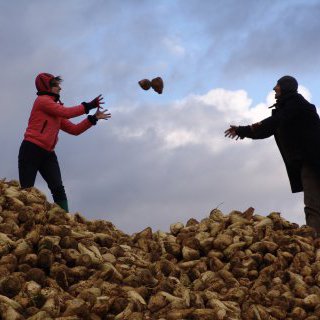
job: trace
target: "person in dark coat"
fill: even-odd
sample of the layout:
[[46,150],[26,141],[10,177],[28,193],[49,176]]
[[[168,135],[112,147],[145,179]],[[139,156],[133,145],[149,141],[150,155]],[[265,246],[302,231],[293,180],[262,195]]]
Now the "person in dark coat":
[[[58,140],[58,135],[60,130],[73,135],[77,135],[81,134],[96,124],[98,120],[103,119],[108,120],[112,115],[102,108],[103,98],[101,95],[89,102],[83,102],[77,106],[69,107],[64,106],[60,100],[61,83],[62,81],[61,77],[46,73],[40,73],[35,80],[35,84],[37,91],[37,97],[34,102],[22,143],[19,150],[18,162],[19,170],[19,179],[21,188],[25,188],[34,187],[35,179],[38,171],[47,183],[53,197],[54,202],[67,211],[69,211],[66,193],[62,181],[60,169],[57,157],[54,150]],[[90,113],[88,112],[93,109],[97,109],[94,115],[89,115],[77,124],[72,123],[69,119]]]
[[298,86],[297,80],[291,76],[283,76],[278,80],[276,85],[273,89],[275,92],[276,102],[273,106],[272,115],[258,123],[246,126],[236,126],[232,125],[225,132],[225,137],[240,139],[246,138],[257,139],[262,139],[267,138],[273,135],[283,159],[290,182],[292,193],[304,191],[305,216],[307,225],[314,228],[318,236],[320,236],[320,120],[315,106],[307,101],[302,95],[297,92]]

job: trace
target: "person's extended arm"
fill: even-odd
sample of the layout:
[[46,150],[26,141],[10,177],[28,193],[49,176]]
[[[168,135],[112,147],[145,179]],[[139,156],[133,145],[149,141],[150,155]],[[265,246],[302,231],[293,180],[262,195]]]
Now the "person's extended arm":
[[284,110],[277,110],[273,115],[265,119],[260,122],[250,125],[246,126],[237,126],[231,125],[230,128],[225,131],[225,136],[227,137],[239,139],[247,138],[256,139],[264,139],[269,137],[273,135],[280,124],[284,122],[289,120],[297,114],[294,110],[287,112]]
[[84,119],[84,120],[77,124],[72,123],[70,120],[66,119],[62,119],[60,129],[72,135],[78,135],[82,133],[91,127],[91,126],[95,124],[96,123],[91,122],[88,118]]
[[72,123],[72,122],[67,119],[62,119],[60,128],[65,132],[66,132],[73,135],[78,135],[82,133],[88,129],[93,125],[96,125],[97,121],[101,119],[107,120],[111,117],[111,113],[107,113],[107,109],[102,111],[98,110],[97,111],[94,115],[90,115],[85,119],[79,123],[77,124]]
[[46,97],[43,97],[40,103],[40,108],[45,112],[51,115],[59,117],[68,119],[79,116],[85,113],[87,113],[88,114],[90,110],[96,108],[100,109],[100,104],[103,104],[103,97],[100,95],[94,99],[90,102],[87,103],[85,102],[77,106],[71,107],[66,107],[60,104],[55,102],[51,99]]
[[245,126],[240,126],[236,128],[236,132],[238,136],[242,139],[246,137],[246,138],[257,139],[264,139],[269,137],[273,135],[275,132],[280,123],[279,118],[274,116],[272,116],[260,121],[262,122],[255,123],[251,125]]

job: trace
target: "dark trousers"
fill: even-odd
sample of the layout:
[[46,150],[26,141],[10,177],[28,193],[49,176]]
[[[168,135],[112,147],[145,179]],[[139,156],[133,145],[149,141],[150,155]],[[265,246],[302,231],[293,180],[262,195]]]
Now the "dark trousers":
[[67,199],[64,187],[62,183],[61,173],[57,157],[54,151],[50,152],[38,146],[33,143],[24,140],[20,147],[18,159],[19,177],[21,188],[26,188],[33,187],[34,185],[37,173],[39,171],[41,175],[46,182],[52,194],[54,202],[59,203],[66,201]]
[[318,236],[320,236],[320,180],[317,175],[314,171],[310,166],[304,165],[302,169],[302,173],[301,174],[304,192],[304,200],[305,208],[306,224],[314,228]]

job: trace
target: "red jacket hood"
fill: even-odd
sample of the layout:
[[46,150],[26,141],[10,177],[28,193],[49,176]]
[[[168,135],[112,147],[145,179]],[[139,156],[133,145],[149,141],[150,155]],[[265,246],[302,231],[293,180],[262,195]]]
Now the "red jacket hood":
[[37,89],[38,92],[45,92],[50,91],[50,81],[55,78],[54,77],[52,74],[46,73],[39,73],[35,80],[35,85]]

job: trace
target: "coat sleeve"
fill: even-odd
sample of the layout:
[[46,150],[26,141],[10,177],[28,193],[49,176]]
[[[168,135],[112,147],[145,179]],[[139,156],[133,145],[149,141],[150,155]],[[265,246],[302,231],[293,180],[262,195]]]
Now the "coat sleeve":
[[83,105],[82,104],[77,106],[70,107],[66,107],[57,103],[50,99],[43,99],[39,104],[39,108],[46,113],[50,115],[67,119],[79,116],[84,114],[85,113],[85,109]]
[[251,139],[264,139],[269,137],[273,135],[280,124],[281,122],[278,116],[272,116],[265,119],[260,122],[253,124],[250,126],[252,133]]
[[247,126],[239,127],[236,131],[240,138],[263,139],[267,138],[275,134],[278,127],[284,123],[289,121],[297,115],[297,109],[288,110],[284,109],[276,110],[270,117],[266,118],[260,122]]
[[71,134],[72,135],[79,135],[84,132],[92,126],[92,124],[88,119],[84,119],[84,120],[77,124],[75,124],[70,121],[66,119],[62,119],[61,122],[60,129],[67,133]]
[[275,131],[276,127],[275,123],[272,121],[271,117],[265,119],[260,122],[251,125],[245,126],[239,126],[236,130],[237,135],[242,139],[244,138],[259,139],[264,139],[269,137],[273,135]]

